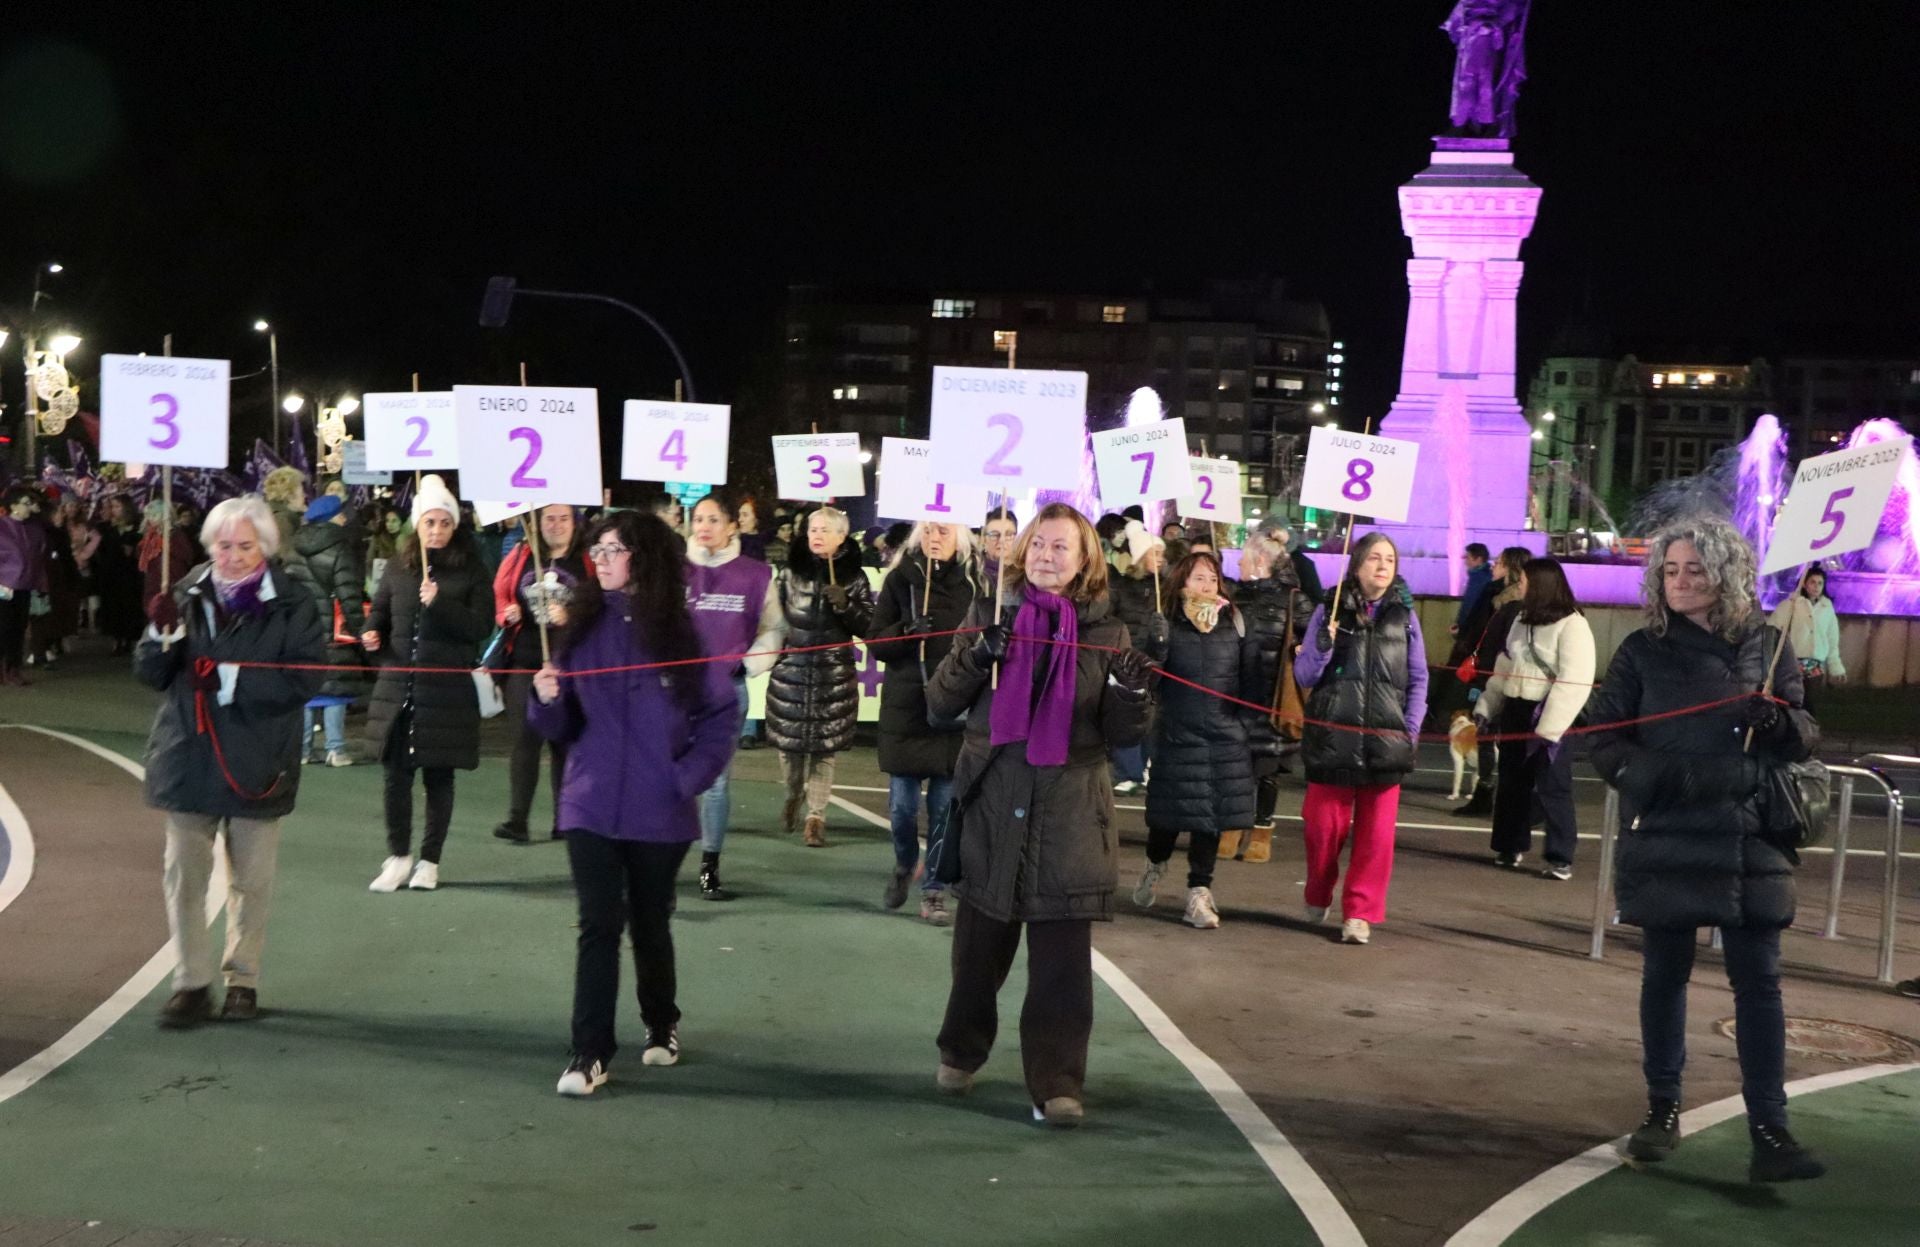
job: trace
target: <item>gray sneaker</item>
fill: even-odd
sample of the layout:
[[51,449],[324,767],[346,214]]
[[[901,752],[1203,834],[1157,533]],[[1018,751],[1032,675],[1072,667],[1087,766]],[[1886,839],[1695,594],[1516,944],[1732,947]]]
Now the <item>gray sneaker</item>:
[[1132,899],[1135,905],[1144,908],[1151,908],[1156,901],[1157,886],[1165,874],[1165,863],[1154,863],[1150,861],[1132,893]]
[[920,909],[920,918],[932,925],[944,927],[951,925],[952,915],[947,907],[944,890],[923,891]]
[[904,905],[913,875],[913,870],[895,867],[889,881],[883,899],[883,906],[889,910],[897,910]]

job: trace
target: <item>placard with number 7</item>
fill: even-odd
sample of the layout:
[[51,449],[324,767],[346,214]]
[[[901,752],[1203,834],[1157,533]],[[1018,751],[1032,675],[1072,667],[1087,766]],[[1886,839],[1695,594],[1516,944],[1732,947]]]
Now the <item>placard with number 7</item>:
[[1103,510],[1118,511],[1130,505],[1181,497],[1193,491],[1189,453],[1183,419],[1177,418],[1102,431],[1091,435]]
[[1176,499],[1176,510],[1180,517],[1236,525],[1243,521],[1239,466],[1230,460],[1192,457],[1190,463],[1192,491]]
[[559,503],[596,507],[603,502],[597,391],[585,388],[498,386],[455,386],[455,416],[460,457],[459,481],[462,497],[500,503],[517,502],[536,507]]
[[727,483],[731,407],[725,405],[629,400],[624,405],[621,475],[624,479],[676,483],[720,485]]
[[229,389],[230,361],[154,356],[102,355],[101,360],[101,458],[114,462],[217,468],[228,467]]
[[367,393],[362,400],[368,469],[382,471],[455,470],[460,467],[453,392],[449,391]]

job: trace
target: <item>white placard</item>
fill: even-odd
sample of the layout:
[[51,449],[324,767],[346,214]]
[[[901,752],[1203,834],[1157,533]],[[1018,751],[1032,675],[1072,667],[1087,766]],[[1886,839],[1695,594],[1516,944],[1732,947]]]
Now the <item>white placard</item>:
[[108,354],[100,358],[101,455],[104,460],[159,465],[225,468],[229,463],[229,360]]
[[1243,522],[1239,466],[1231,460],[1190,457],[1189,469],[1192,480],[1191,492],[1176,499],[1176,510],[1180,517],[1236,525]]
[[462,497],[500,502],[517,502],[536,507],[554,503],[599,506],[603,499],[596,390],[585,388],[498,386],[456,386],[454,390]]
[[1775,522],[1772,541],[1760,570],[1762,575],[1869,547],[1873,542],[1904,457],[1912,452],[1913,438],[1903,437],[1818,456],[1802,461],[1795,470],[1785,503]]
[[981,485],[992,491],[1021,492],[1030,489],[1074,490],[1080,488],[1083,453],[1086,443],[1087,374],[1080,372],[954,367],[934,367],[930,438],[943,471],[950,471],[957,482]]
[[472,501],[476,524],[483,527],[509,520],[515,520],[530,512],[531,508],[525,504],[517,502]]
[[341,481],[350,486],[390,486],[392,482],[392,473],[370,470],[366,467],[367,444],[359,440],[348,440],[341,445],[342,459]]
[[975,527],[982,523],[988,508],[988,494],[985,488],[948,479],[944,471],[936,472],[932,442],[912,439],[883,438],[877,489],[877,515],[878,519],[914,521],[926,520]]
[[1329,429],[1322,426],[1311,429],[1300,500],[1303,506],[1329,511],[1358,514],[1393,522],[1406,523],[1410,509],[1419,444],[1415,442]]
[[1100,497],[1103,511],[1119,511],[1130,505],[1181,497],[1194,491],[1184,420],[1176,418],[1094,433],[1091,437],[1098,475]]
[[859,434],[850,432],[777,436],[771,438],[776,473],[778,497],[782,499],[828,501],[837,498],[864,496],[866,492]]
[[726,405],[629,400],[624,405],[621,475],[624,479],[648,481],[718,485],[727,483],[730,407]]
[[453,392],[449,391],[368,393],[361,397],[368,468],[376,470],[427,471],[451,471],[460,468]]

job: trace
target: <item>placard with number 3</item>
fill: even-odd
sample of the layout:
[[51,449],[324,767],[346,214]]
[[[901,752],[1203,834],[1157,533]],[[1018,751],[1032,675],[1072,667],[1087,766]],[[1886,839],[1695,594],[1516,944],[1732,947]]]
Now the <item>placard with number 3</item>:
[[720,485],[727,483],[731,407],[724,405],[631,400],[624,404],[621,469],[623,479],[678,483]]
[[581,388],[499,386],[456,386],[454,390],[462,497],[497,502],[518,502],[535,507],[558,503],[595,507],[603,502],[596,390]]
[[221,468],[228,466],[229,390],[229,360],[111,355],[101,356],[101,454],[104,460],[126,463]]

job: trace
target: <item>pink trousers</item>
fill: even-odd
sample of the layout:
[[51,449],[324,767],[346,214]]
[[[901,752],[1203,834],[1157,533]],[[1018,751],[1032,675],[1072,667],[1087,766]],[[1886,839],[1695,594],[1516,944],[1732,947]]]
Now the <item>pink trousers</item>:
[[1341,916],[1376,923],[1384,921],[1393,857],[1400,784],[1354,788],[1309,782],[1302,811],[1306,860],[1305,903],[1312,907],[1331,907],[1334,885],[1340,878],[1340,852],[1351,833],[1353,846],[1342,895]]

